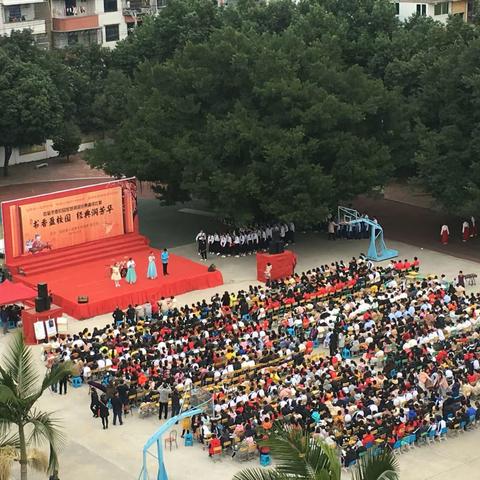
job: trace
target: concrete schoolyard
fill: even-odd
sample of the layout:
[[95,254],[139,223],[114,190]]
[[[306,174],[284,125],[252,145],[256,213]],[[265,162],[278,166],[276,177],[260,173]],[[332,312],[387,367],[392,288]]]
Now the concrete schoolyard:
[[[70,388],[66,397],[47,392],[38,405],[40,409],[55,411],[62,422],[67,438],[60,457],[61,464],[60,480],[134,480],[139,478],[142,462],[142,446],[149,436],[158,428],[159,422],[156,417],[140,418],[137,413],[127,416],[123,426],[110,426],[108,430],[102,430],[100,419],[93,419],[89,407],[88,387],[84,386],[77,389]],[[480,479],[480,453],[478,446],[480,439],[480,429],[471,431],[433,446],[417,448],[400,456],[401,480],[451,480],[453,475],[459,479]],[[219,480],[228,480],[244,466],[257,465],[258,461],[240,464],[228,457],[212,463],[205,451],[197,444],[189,448],[179,442],[179,449],[165,450],[165,461],[170,480],[200,479]],[[297,245],[292,246],[298,256],[297,272],[338,259],[348,259],[367,249],[368,241],[342,241],[328,242],[322,234],[298,235]],[[392,241],[387,241],[388,247],[398,249],[402,258],[420,257],[422,273],[446,274],[450,279],[461,270],[465,273],[478,273],[479,267],[477,263],[452,257],[444,254]],[[255,257],[221,259],[217,256],[212,260],[224,274],[225,289],[237,290],[255,282]],[[77,332],[83,328],[110,323],[112,317],[106,315],[80,322],[70,319],[68,327],[70,332]],[[177,302],[183,304],[209,297],[220,288],[190,293],[177,297]],[[170,249],[174,253],[198,259],[194,243]],[[41,348],[37,346],[32,348],[40,371],[44,370],[40,357]],[[155,479],[155,458],[150,458],[150,480]],[[0,353],[4,352],[8,336],[0,336]],[[32,472],[29,478],[35,480],[46,477]]]

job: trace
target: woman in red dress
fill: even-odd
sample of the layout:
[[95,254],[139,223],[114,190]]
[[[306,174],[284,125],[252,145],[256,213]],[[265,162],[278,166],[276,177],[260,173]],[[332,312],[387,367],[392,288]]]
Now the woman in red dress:
[[462,232],[463,242],[465,242],[469,239],[470,235],[470,227],[468,221],[464,221],[462,225]]
[[449,229],[447,225],[445,223],[441,228],[441,233],[440,231],[441,239],[441,243],[445,245],[448,244],[449,236]]

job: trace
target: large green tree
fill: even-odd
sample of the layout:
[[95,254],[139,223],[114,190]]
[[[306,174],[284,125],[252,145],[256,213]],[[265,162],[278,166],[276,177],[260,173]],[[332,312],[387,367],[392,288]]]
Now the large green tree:
[[37,64],[29,61],[24,61],[18,56],[11,57],[0,46],[0,143],[4,148],[4,175],[8,175],[8,165],[14,147],[18,147],[27,143],[32,144],[42,143],[53,134],[61,122],[63,113],[61,101],[49,74]]
[[384,89],[382,82],[372,79],[358,66],[349,67],[333,58],[318,44],[309,45],[292,32],[286,31],[282,34],[237,30],[231,26],[213,31],[207,41],[188,44],[163,64],[151,60],[139,66],[123,109],[128,111],[111,141],[100,144],[90,156],[90,163],[112,174],[135,174],[141,179],[157,181],[162,184],[164,199],[172,201],[192,196],[206,199],[218,213],[241,222],[257,219],[279,218],[296,221],[304,225],[318,223],[339,199],[346,199],[382,184],[392,171],[391,154],[388,143],[397,133],[400,103],[395,94]]

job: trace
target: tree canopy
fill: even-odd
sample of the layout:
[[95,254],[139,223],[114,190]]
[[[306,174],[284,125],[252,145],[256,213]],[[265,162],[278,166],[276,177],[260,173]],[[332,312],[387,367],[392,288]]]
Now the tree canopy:
[[[240,0],[234,5],[220,9],[209,0],[170,0],[157,16],[148,19],[112,51],[94,45],[38,54],[26,35],[0,41],[0,55],[15,56],[44,79],[42,99],[52,94],[53,102],[43,102],[37,115],[48,114],[45,108],[55,110],[50,119],[62,118],[62,125],[77,125],[84,133],[97,133],[104,138],[87,157],[90,164],[115,175],[134,175],[156,183],[162,201],[169,203],[194,198],[205,199],[219,215],[231,217],[236,223],[273,218],[295,221],[305,226],[318,223],[330,208],[357,195],[376,190],[396,176],[414,180],[453,213],[470,214],[480,205],[480,177],[477,159],[478,97],[479,82],[476,61],[479,51],[479,27],[452,16],[446,25],[418,15],[401,24],[389,0],[360,0],[352,3],[335,0],[278,0],[267,4],[250,0]],[[38,134],[60,135],[62,126],[53,126]]]

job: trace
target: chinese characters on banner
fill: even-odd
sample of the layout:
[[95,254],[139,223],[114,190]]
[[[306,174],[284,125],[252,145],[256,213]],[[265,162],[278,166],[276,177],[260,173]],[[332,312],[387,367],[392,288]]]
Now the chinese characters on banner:
[[82,193],[20,206],[20,212],[24,253],[36,253],[46,249],[54,249],[71,246],[86,242],[124,234],[121,186],[91,192]]

